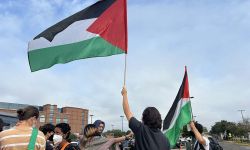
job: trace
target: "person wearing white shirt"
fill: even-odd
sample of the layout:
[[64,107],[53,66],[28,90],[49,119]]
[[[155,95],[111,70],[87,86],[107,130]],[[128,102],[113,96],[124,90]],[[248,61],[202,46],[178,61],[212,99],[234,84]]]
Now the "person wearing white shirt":
[[200,124],[196,122],[194,123],[192,120],[190,123],[191,132],[192,136],[194,136],[196,140],[194,146],[194,150],[209,150],[209,142],[208,138],[202,135],[203,131],[203,126]]

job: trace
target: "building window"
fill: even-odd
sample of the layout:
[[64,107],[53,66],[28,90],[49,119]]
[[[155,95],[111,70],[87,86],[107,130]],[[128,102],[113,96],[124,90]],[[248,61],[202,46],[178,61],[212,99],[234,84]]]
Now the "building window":
[[53,118],[51,116],[49,119],[49,123],[53,123]]
[[56,124],[60,123],[61,121],[60,116],[57,116],[56,120]]
[[68,123],[68,119],[65,117],[63,120],[64,123]]
[[40,122],[43,123],[45,122],[45,115],[41,115],[40,118]]
[[61,108],[57,108],[58,113],[62,113],[62,109]]
[[61,123],[61,119],[59,118],[56,119],[56,124]]
[[50,121],[51,120],[53,120],[54,116],[54,114],[49,114]]
[[50,107],[50,112],[54,112],[54,106],[52,104]]

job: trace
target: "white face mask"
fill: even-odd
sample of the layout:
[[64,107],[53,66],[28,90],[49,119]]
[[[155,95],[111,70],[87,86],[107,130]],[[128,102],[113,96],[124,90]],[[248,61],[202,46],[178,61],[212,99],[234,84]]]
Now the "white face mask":
[[61,135],[54,134],[53,139],[54,145],[58,145],[62,142],[62,138],[63,139]]

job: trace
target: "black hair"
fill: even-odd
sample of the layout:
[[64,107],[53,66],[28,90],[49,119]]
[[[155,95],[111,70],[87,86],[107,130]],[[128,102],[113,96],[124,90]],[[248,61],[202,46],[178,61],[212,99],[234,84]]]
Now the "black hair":
[[20,121],[24,120],[28,120],[29,118],[34,117],[35,117],[37,120],[39,116],[39,112],[38,108],[37,108],[33,106],[28,106],[22,109],[18,109],[17,112],[17,116]]
[[49,124],[46,124],[42,126],[40,126],[39,130],[43,132],[44,134],[45,135],[50,132],[54,132],[55,126],[53,124],[47,123]]
[[62,132],[62,133],[66,135],[64,138],[65,139],[66,139],[70,144],[71,140],[69,137],[71,133],[70,134],[71,128],[68,123],[60,123],[58,124],[54,127],[59,128],[60,128]]
[[195,126],[201,135],[203,132],[203,126],[197,122],[195,122]]
[[68,123],[60,123],[58,124],[54,127],[60,128],[63,133],[64,134],[65,134],[71,131],[71,128]]
[[144,111],[142,116],[142,120],[144,124],[148,126],[149,128],[156,129],[161,129],[162,127],[162,121],[161,116],[158,110],[154,107],[147,107]]
[[[203,132],[203,126],[197,122],[194,122],[196,128],[201,135]],[[195,133],[194,135],[193,131],[190,131],[191,136],[194,137],[195,137]]]
[[4,123],[2,119],[0,117],[0,132],[4,130],[3,129]]

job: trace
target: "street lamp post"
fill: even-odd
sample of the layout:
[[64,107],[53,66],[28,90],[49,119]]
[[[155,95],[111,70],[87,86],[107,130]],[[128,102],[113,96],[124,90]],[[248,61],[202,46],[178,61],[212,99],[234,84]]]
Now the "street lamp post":
[[122,133],[123,131],[123,120],[124,116],[122,115],[120,116],[122,120]]
[[92,117],[95,115],[91,114],[90,113],[91,121],[91,125],[92,123]]

